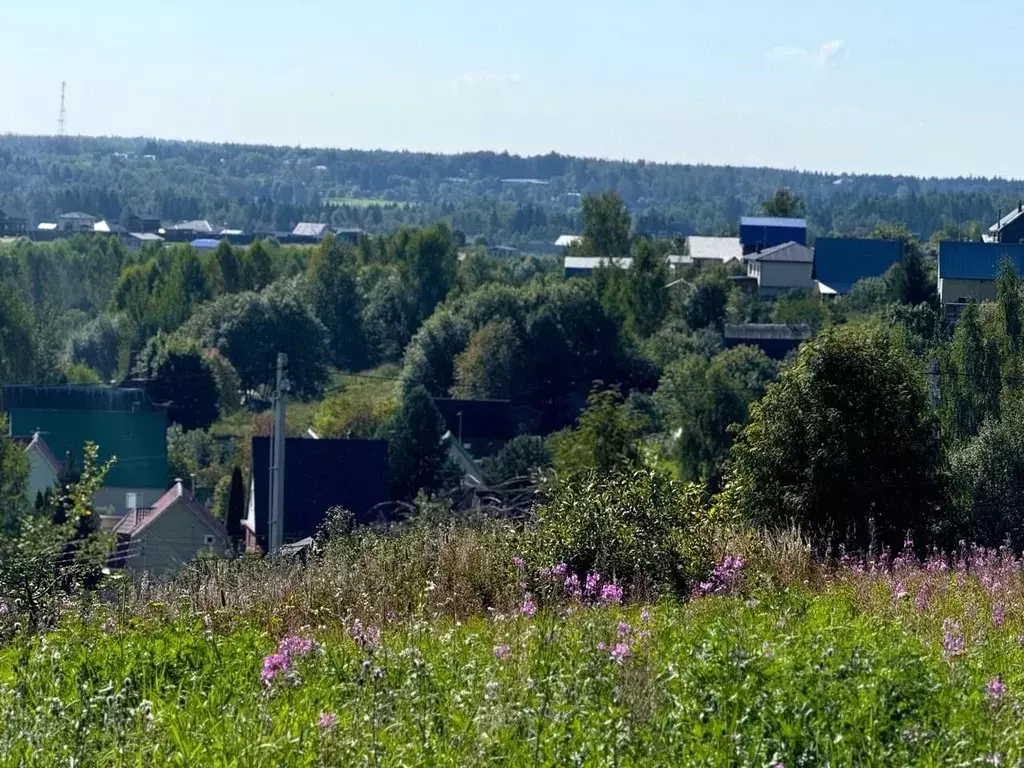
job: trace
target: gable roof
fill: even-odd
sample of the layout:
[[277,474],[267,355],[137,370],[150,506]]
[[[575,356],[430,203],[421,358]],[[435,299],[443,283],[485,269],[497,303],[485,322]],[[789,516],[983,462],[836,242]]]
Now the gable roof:
[[1018,207],[1011,210],[1011,212],[1004,216],[996,223],[989,227],[989,232],[995,233],[1012,223],[1022,216],[1024,216],[1024,206],[1018,204]]
[[860,238],[819,238],[815,243],[814,252],[815,276],[818,281],[840,294],[848,293],[853,284],[865,278],[882,276],[892,266],[902,259],[902,244],[897,240],[891,240]]
[[212,233],[214,229],[207,220],[193,220],[179,223],[167,228],[172,230],[189,231],[197,233]]
[[300,222],[293,230],[291,234],[297,237],[312,237],[317,238],[323,236],[327,228],[327,224],[306,222]]
[[939,243],[938,278],[987,280],[994,280],[998,274],[1002,258],[1009,258],[1014,265],[1019,274],[1024,274],[1024,244],[963,242],[950,241]]
[[[284,514],[282,543],[289,543],[314,535],[331,507],[338,506],[350,510],[358,522],[368,522],[378,519],[376,507],[391,501],[391,481],[387,441],[369,440],[286,438],[285,454]],[[270,448],[268,437],[254,437],[252,441],[253,518],[247,523],[260,540],[265,538],[268,525],[269,460]]]
[[814,263],[814,251],[810,248],[795,242],[788,242],[764,250],[759,253],[749,254],[744,258],[748,261],[771,262]]
[[716,259],[724,263],[734,259],[742,260],[743,256],[742,245],[738,237],[715,237],[691,236],[687,238],[690,259]]
[[78,211],[73,211],[57,215],[57,220],[70,220],[89,221],[94,222],[98,220],[98,217],[90,214]]
[[195,500],[190,493],[185,490],[182,483],[178,480],[151,508],[141,509],[134,513],[129,511],[114,525],[113,532],[133,537],[140,534],[162,516],[178,502],[198,520],[209,528],[213,534],[225,539],[229,536],[223,524],[212,515],[206,507]]
[[557,247],[568,247],[582,239],[582,236],[578,235],[570,235],[566,234],[558,237],[554,244]]
[[806,219],[800,218],[772,217],[748,217],[741,217],[740,224],[741,227],[757,227],[806,229],[807,225]]
[[799,324],[795,325],[783,324],[725,324],[724,329],[724,338],[728,341],[753,341],[774,340],[801,341],[809,339],[811,335],[811,329],[809,325]]
[[63,465],[54,455],[40,434],[37,432],[30,436],[17,436],[13,438],[14,442],[25,447],[26,453],[34,449],[39,453],[54,472],[59,475],[63,469]]

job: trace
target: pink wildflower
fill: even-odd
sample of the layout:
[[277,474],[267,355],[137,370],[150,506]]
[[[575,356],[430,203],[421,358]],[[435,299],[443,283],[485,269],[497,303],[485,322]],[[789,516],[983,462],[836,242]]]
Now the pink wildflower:
[[261,679],[265,684],[270,685],[280,673],[286,672],[290,666],[290,659],[288,655],[280,653],[277,653],[266,656],[264,660],[261,675]]
[[287,636],[280,641],[278,648],[278,653],[286,655],[290,658],[303,656],[311,652],[315,645],[313,640],[299,636]]
[[628,623],[623,621],[618,623],[617,632],[619,637],[625,637],[629,635],[632,631],[632,627]]
[[964,653],[966,649],[965,642],[962,632],[962,627],[960,623],[951,618],[947,618],[944,622],[943,627],[944,636],[943,641],[943,648],[944,652],[947,657],[954,657]]
[[523,570],[525,563],[523,558],[518,556],[512,557],[512,562],[514,566],[518,570]]
[[331,730],[337,725],[337,718],[335,714],[326,712],[320,714],[318,721],[318,726],[323,730]]
[[927,582],[923,582],[919,588],[918,592],[915,599],[915,610],[919,613],[923,612],[926,608],[930,594],[930,587]]
[[350,634],[356,643],[365,650],[372,650],[379,647],[381,642],[381,632],[377,627],[370,625],[364,625],[359,619],[355,619],[350,628]]
[[619,585],[609,583],[604,585],[601,590],[600,597],[600,602],[605,605],[617,605],[622,603],[623,591]]
[[567,564],[563,562],[555,565],[552,569],[552,573],[556,576],[560,577],[564,577],[567,572]]
[[645,608],[640,612],[640,620],[645,623],[651,620],[652,615],[649,609]]
[[903,582],[899,580],[894,587],[893,592],[893,597],[894,601],[898,601],[908,596],[908,591],[907,591]]
[[520,611],[521,614],[529,618],[534,616],[537,612],[537,608],[530,595],[526,595],[521,606]]
[[502,661],[507,660],[511,655],[511,647],[507,644],[502,644],[500,645],[496,645],[493,650],[496,658]]
[[573,572],[566,577],[564,586],[567,593],[572,597],[579,600],[582,596],[582,592],[580,588],[580,581],[578,575]]
[[617,643],[613,649],[611,650],[610,657],[613,662],[620,664],[631,654],[631,649],[626,643]]
[[588,572],[585,583],[584,594],[588,597],[593,597],[597,595],[598,587],[601,577],[599,573]]
[[992,623],[997,630],[1001,630],[1004,624],[1005,614],[1004,603],[999,602],[994,605],[992,613]]
[[986,693],[990,702],[995,703],[1002,699],[1002,698],[1006,692],[1006,687],[998,675],[989,681],[986,687]]

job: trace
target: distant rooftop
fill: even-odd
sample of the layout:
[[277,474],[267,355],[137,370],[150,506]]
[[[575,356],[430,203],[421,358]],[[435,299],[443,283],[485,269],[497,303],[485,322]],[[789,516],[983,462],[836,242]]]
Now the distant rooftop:
[[814,251],[810,248],[795,242],[788,242],[764,250],[758,253],[752,253],[745,257],[747,261],[772,262],[813,263],[814,259]]
[[593,270],[603,266],[615,266],[624,269],[630,268],[632,264],[632,258],[622,258],[613,260],[601,257],[578,257],[568,256],[564,258],[564,269]]
[[774,340],[801,341],[811,338],[811,327],[803,324],[792,325],[784,324],[726,324],[724,328],[724,336],[726,340],[747,340],[751,341]]
[[706,259],[715,259],[724,263],[734,259],[742,260],[743,256],[741,244],[739,238],[724,237],[689,236],[687,240],[690,257],[697,260]]
[[582,239],[582,236],[578,235],[560,235],[555,242],[555,246],[560,247],[568,247]]
[[296,237],[307,237],[318,238],[324,236],[327,229],[327,225],[322,223],[300,222],[294,229],[291,234]]
[[773,227],[796,228],[806,229],[807,223],[805,219],[801,218],[767,217],[742,217],[740,222],[741,226],[748,227]]

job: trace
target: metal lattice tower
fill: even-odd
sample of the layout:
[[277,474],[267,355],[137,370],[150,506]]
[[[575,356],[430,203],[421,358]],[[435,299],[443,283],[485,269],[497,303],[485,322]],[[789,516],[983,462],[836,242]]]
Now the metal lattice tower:
[[65,100],[66,82],[62,80],[61,89],[61,98],[57,132],[59,137],[64,137],[66,134],[66,115]]

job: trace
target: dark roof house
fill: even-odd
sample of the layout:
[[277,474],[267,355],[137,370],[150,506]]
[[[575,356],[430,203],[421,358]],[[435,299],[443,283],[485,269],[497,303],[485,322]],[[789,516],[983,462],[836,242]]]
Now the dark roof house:
[[0,208],[0,237],[13,237],[27,234],[27,221],[24,217],[18,216],[7,210]]
[[724,328],[724,342],[727,349],[742,346],[752,346],[760,349],[771,359],[782,359],[812,336],[811,328],[807,325],[765,324],[727,324]]
[[742,217],[740,223],[740,241],[745,255],[790,242],[806,245],[807,239],[807,224],[805,219],[774,217]]
[[996,280],[1002,260],[1006,257],[1013,263],[1019,274],[1024,274],[1024,244],[963,242],[948,241],[939,244],[938,273],[939,279]]
[[[372,522],[380,517],[380,507],[391,501],[391,481],[387,441],[330,439],[287,438],[285,452],[284,512],[282,542],[286,544],[295,542],[315,534],[332,507],[342,507],[353,513],[357,522]],[[252,443],[252,491],[245,526],[261,547],[265,550],[269,518],[269,475],[270,441],[268,437],[254,437]]]
[[1005,244],[1024,242],[1024,202],[1019,202],[1017,207],[989,228],[990,237],[991,241]]
[[8,414],[10,433],[14,436],[42,435],[53,454],[62,461],[70,453],[77,462],[81,461],[83,445],[87,441],[97,443],[101,462],[115,456],[117,460],[106,475],[105,486],[129,488],[166,488],[169,474],[166,449],[167,418],[165,409],[152,403],[142,389],[115,389],[99,387],[39,387],[11,385],[3,387],[3,411]]
[[776,262],[799,263],[814,263],[814,250],[796,242],[786,242],[749,255],[745,257],[745,262]]
[[822,293],[846,294],[856,282],[869,277],[880,277],[892,266],[902,259],[902,244],[897,240],[858,238],[819,238],[814,245],[814,264],[815,278],[822,286]]

